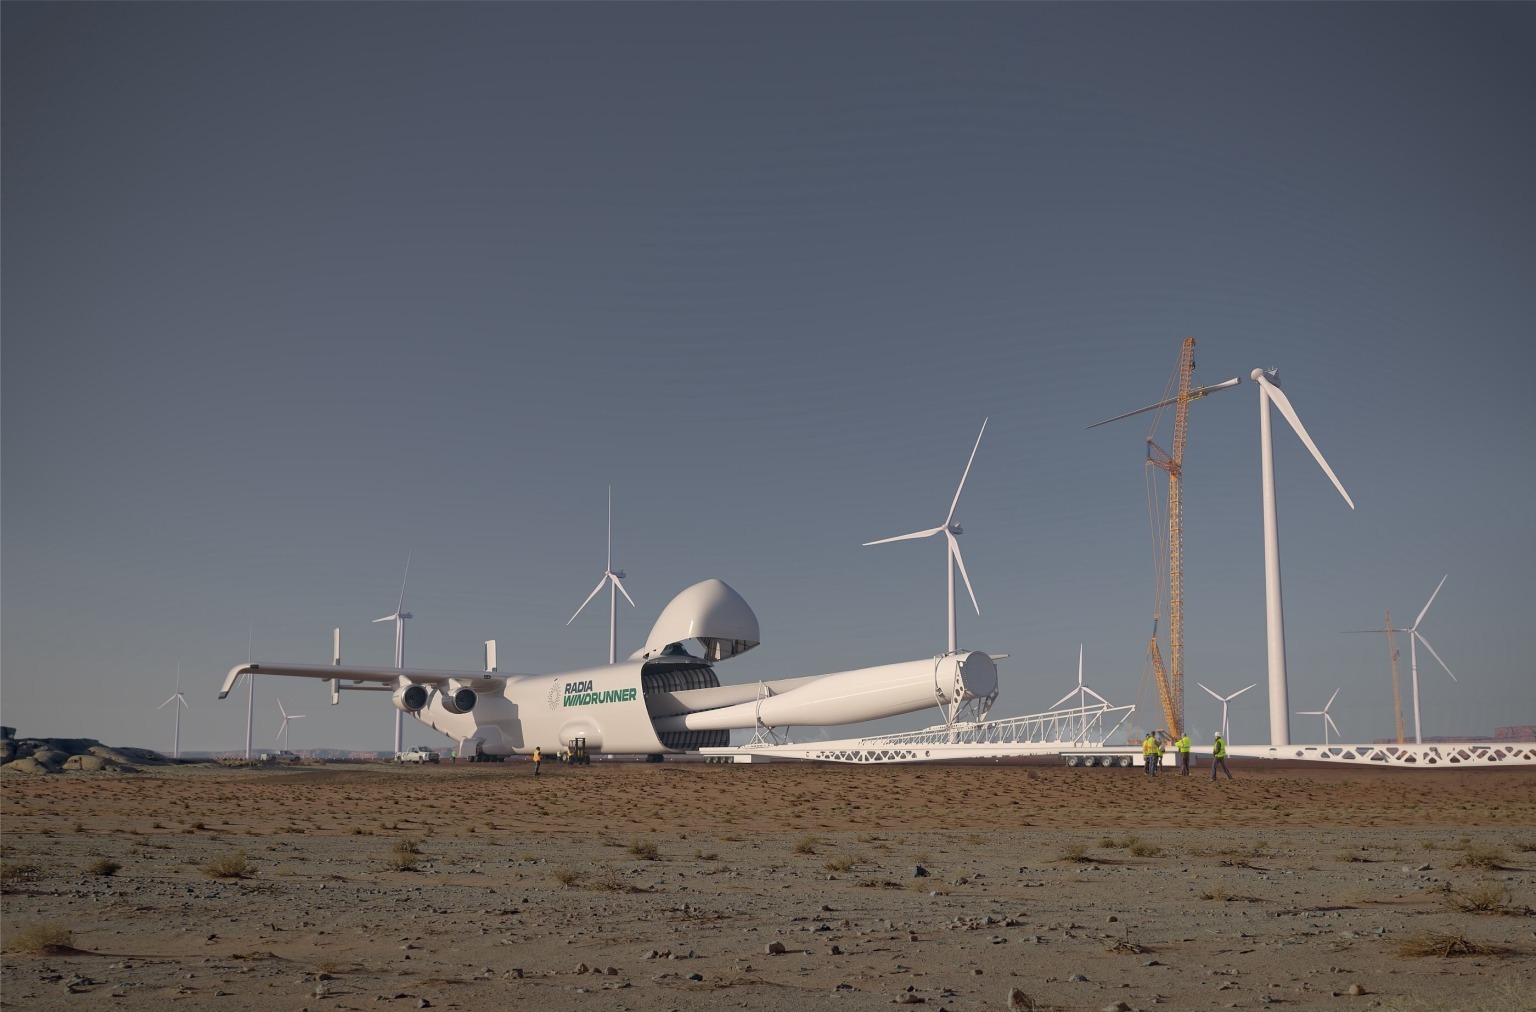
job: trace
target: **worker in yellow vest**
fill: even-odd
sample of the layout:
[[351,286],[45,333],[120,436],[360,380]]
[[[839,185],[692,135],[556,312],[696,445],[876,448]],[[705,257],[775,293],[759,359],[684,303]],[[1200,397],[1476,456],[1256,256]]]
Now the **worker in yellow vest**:
[[1181,774],[1187,777],[1190,771],[1192,742],[1186,730],[1183,735],[1175,744],[1178,754]]
[[1158,739],[1158,732],[1149,732],[1143,743],[1143,752],[1146,775],[1155,777],[1158,763],[1161,757],[1162,747]]
[[1212,773],[1211,777],[1214,782],[1217,778],[1217,768],[1225,772],[1228,779],[1233,779],[1232,775],[1226,765],[1227,745],[1221,734],[1217,732],[1214,739],[1213,750]]

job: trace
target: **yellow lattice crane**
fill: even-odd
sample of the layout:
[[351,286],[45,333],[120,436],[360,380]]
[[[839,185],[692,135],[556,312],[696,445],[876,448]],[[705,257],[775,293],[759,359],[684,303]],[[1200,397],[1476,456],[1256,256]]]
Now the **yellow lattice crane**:
[[1169,405],[1174,405],[1174,431],[1171,451],[1164,450],[1148,435],[1146,462],[1168,474],[1168,492],[1166,560],[1169,620],[1169,664],[1164,670],[1156,632],[1156,619],[1149,649],[1168,732],[1175,739],[1184,732],[1184,710],[1183,689],[1184,659],[1182,579],[1182,467],[1188,428],[1188,407],[1190,403],[1215,391],[1239,385],[1240,376],[1214,385],[1192,388],[1195,340],[1187,337],[1182,344],[1178,365],[1168,385],[1173,394],[1154,404],[1093,424],[1089,428],[1149,411],[1159,411]]

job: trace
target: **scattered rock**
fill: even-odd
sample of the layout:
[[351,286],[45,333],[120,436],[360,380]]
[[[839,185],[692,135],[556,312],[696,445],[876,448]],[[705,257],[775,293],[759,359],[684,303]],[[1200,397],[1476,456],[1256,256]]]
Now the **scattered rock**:
[[913,867],[912,877],[928,877],[930,873],[923,865],[917,865]]
[[1036,1007],[1034,999],[1019,988],[1015,987],[1010,989],[1008,996],[1008,1006],[1009,1012],[1032,1012]]
[[775,940],[766,944],[764,950],[766,954],[775,955],[782,954],[786,952],[785,944],[780,941]]
[[1351,984],[1347,990],[1350,996],[1363,996],[1366,992],[1363,986],[1357,983],[1355,984]]

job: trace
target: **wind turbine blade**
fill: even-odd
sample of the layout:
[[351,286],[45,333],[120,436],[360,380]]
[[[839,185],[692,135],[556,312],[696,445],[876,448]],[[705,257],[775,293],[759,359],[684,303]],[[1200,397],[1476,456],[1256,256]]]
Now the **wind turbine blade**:
[[1439,656],[1426,638],[1422,634],[1415,631],[1413,635],[1428,649],[1431,654],[1454,681],[1459,681]]
[[1090,688],[1083,686],[1081,691],[1097,699],[1102,703],[1106,705],[1111,705],[1107,699]]
[[1083,644],[1080,643],[1080,648],[1078,670],[1078,683],[1081,688],[1083,682],[1083,659],[1084,655],[1083,648]]
[[621,579],[616,576],[612,576],[612,581],[619,591],[633,607],[637,607],[625,588],[624,587]]
[[1334,733],[1342,736],[1342,733],[1330,715],[1325,711],[1323,714],[1328,725],[1333,729]]
[[183,696],[179,692],[176,697],[180,702],[183,708],[190,710],[190,707]]
[[1448,577],[1447,573],[1437,586],[1431,597],[1419,614],[1414,623],[1412,628],[1416,630],[1418,626],[1429,609],[1444,583]]
[[381,622],[392,621],[400,617],[399,612],[373,620],[373,624]]
[[612,551],[612,487],[610,483],[608,487],[608,513],[607,536],[607,560],[606,569],[611,571],[612,567],[611,563]]
[[1257,686],[1259,683],[1253,683],[1243,689],[1239,690],[1228,697],[1226,697],[1228,701]]
[[953,558],[958,567],[968,593],[978,616],[980,615],[979,605],[968,577],[958,544],[953,534],[949,532],[946,527],[945,532]]
[[157,709],[163,709],[167,705],[173,702],[177,699],[177,695],[173,695],[157,707]]
[[1052,704],[1049,709],[1054,710],[1072,697],[1077,694],[1078,689],[1074,689],[1059,700]]
[[1350,507],[1354,509],[1354,503],[1329,465],[1309,435],[1282,389],[1266,378],[1260,373],[1256,378],[1275,406],[1282,414]]
[[280,701],[280,699],[277,700],[277,705],[280,711],[285,719],[291,719],[289,714],[288,716]]
[[1336,689],[1325,706],[1324,709],[1325,712],[1330,709],[1337,696],[1341,690],[1341,687]]
[[1197,683],[1197,685],[1209,694],[1219,701],[1227,701],[1221,696],[1201,683]]
[[403,599],[408,578],[409,568],[412,553],[408,551],[408,556],[399,599],[397,606],[397,614],[403,611]]
[[865,543],[861,546],[871,546],[905,540],[924,538],[945,531],[947,528],[942,526],[899,536],[882,539]]
[[1100,421],[1085,427],[1085,431],[1097,427],[1119,420],[1160,408],[1175,402],[1178,398],[1174,397]]
[[605,572],[605,575],[568,621],[566,625],[570,625],[592,599],[601,591],[608,581],[608,576]]
[[983,423],[956,492],[948,515],[945,522],[946,527],[952,521],[964,486],[989,419],[988,417]]
[[1296,711],[1297,715],[1324,715],[1324,711]]

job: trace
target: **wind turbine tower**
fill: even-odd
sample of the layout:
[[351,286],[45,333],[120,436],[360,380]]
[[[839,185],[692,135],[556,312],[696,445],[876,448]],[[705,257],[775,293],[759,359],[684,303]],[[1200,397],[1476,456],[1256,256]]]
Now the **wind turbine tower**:
[[945,571],[947,590],[948,625],[948,654],[957,652],[957,626],[954,573],[957,566],[977,614],[980,615],[979,606],[967,575],[956,537],[963,533],[961,526],[953,521],[961,494],[989,419],[985,418],[944,523],[937,527],[907,534],[865,543],[864,547],[904,540],[924,538],[942,533],[947,541]]
[[177,669],[176,691],[156,709],[163,709],[166,705],[179,704],[179,706],[174,706],[175,719],[173,745],[173,758],[179,758],[179,727],[182,708],[189,708],[184,696],[180,689],[181,666],[178,662]]
[[[1416,653],[1417,644],[1422,643],[1453,681],[1459,681],[1421,632],[1419,628],[1430,607],[1448,578],[1448,573],[1442,579],[1412,625],[1406,628],[1392,628],[1389,611],[1385,629],[1369,630],[1350,630],[1356,633],[1369,633],[1386,632],[1389,638],[1389,648],[1393,633],[1404,633],[1409,634],[1411,679],[1414,715],[1415,743],[1422,744]],[[1401,711],[1399,706],[1398,715],[1399,739],[1403,737]],[[1396,690],[1396,651],[1393,647],[1394,690]]]
[[1261,480],[1263,501],[1266,620],[1271,746],[1290,745],[1287,674],[1286,669],[1277,515],[1273,459],[1270,405],[1279,410],[1349,506],[1354,509],[1353,502],[1307,432],[1280,386],[1277,370],[1254,369],[1251,374],[1259,393],[1261,449]]
[[1341,690],[1337,688],[1326,705],[1320,711],[1298,711],[1298,715],[1317,715],[1323,717],[1324,746],[1329,745],[1328,730],[1331,726],[1333,731],[1342,735],[1328,711]]
[[604,574],[594,589],[567,622],[568,627],[605,585],[609,587],[610,599],[610,610],[608,663],[612,666],[616,661],[616,597],[620,592],[634,608],[635,603],[624,587],[622,582],[626,575],[623,571],[615,571],[612,567],[612,492],[610,484],[608,492],[608,534],[607,561]]
[[[395,628],[395,644],[394,659],[396,668],[403,668],[403,645],[404,621],[414,617],[409,613],[403,612],[403,600],[409,569],[411,555],[409,551],[399,599],[394,613],[374,620],[374,623],[393,621]],[[399,753],[402,748],[403,712],[394,708],[394,752]]]
[[1221,733],[1224,740],[1231,744],[1228,720],[1228,706],[1230,701],[1245,692],[1255,687],[1258,683],[1251,684],[1225,697],[1218,694],[1202,683],[1196,684],[1216,699],[1222,703]]

